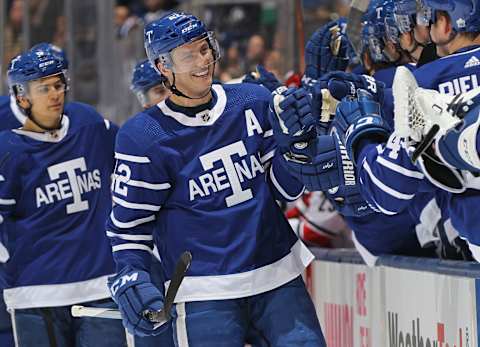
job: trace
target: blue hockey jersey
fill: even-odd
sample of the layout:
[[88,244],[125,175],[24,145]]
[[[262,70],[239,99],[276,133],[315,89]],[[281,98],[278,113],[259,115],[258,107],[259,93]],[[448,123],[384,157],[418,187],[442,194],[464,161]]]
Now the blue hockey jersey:
[[61,129],[47,133],[38,133],[17,129],[0,132],[0,216],[14,227],[8,229],[10,259],[7,268],[11,288],[4,290],[5,301],[9,308],[23,308],[70,305],[76,303],[110,297],[106,284],[107,276],[114,273],[114,265],[108,240],[104,233],[104,222],[111,208],[110,185],[114,162],[113,155],[116,127],[105,120],[91,107],[80,103],[71,103],[66,106]]
[[176,262],[183,251],[190,251],[194,259],[176,297],[177,302],[236,298],[250,296],[273,289],[297,277],[312,260],[313,256],[293,232],[275,200],[279,198],[294,200],[303,193],[303,186],[292,178],[281,165],[267,116],[270,93],[263,87],[247,84],[216,85],[212,86],[213,98],[210,104],[200,108],[187,109],[176,106],[168,99],[129,120],[120,130],[116,142],[116,173],[113,195],[114,206],[107,224],[107,234],[111,239],[117,269],[127,265],[147,270],[153,243],[158,247],[167,279],[171,278]]
[[13,98],[9,96],[0,96],[0,131],[3,130],[19,128],[24,124],[26,117],[22,114]]

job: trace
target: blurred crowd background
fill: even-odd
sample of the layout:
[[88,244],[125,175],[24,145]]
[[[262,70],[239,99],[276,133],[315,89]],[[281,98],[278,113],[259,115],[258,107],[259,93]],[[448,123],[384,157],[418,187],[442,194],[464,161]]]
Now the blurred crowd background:
[[0,0],[0,69],[2,76],[0,94],[7,94],[5,74],[9,61],[20,52],[39,42],[51,42],[65,49],[70,63],[69,75],[71,80],[70,94],[73,99],[94,105],[108,118],[120,124],[139,109],[138,103],[129,89],[132,71],[136,62],[145,58],[143,43],[143,26],[171,10],[184,10],[201,17],[216,34],[222,50],[222,58],[216,69],[216,78],[224,82],[241,78],[244,74],[255,70],[256,64],[262,64],[276,75],[279,80],[284,81],[293,73],[299,70],[299,51],[302,33],[298,31],[295,21],[295,6],[302,5],[304,34],[307,39],[318,27],[331,20],[348,14],[349,0],[234,0]]

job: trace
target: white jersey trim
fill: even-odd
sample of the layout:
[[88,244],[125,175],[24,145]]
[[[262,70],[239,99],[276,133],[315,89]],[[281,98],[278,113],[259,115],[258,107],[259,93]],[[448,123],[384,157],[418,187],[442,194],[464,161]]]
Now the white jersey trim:
[[115,196],[112,197],[113,202],[117,203],[119,205],[124,207],[128,209],[141,210],[143,210],[157,212],[161,209],[161,206],[148,204],[134,203],[121,199]]
[[16,204],[16,200],[14,199],[0,199],[0,205],[14,205]]
[[115,152],[115,159],[125,160],[126,161],[138,163],[150,163],[150,159],[148,157],[142,156],[138,156],[125,154],[123,153]]
[[397,164],[391,162],[382,157],[377,157],[376,161],[381,165],[392,170],[393,171],[408,177],[416,178],[421,180],[424,179],[424,175],[420,172],[409,170]]
[[152,248],[146,245],[135,243],[125,243],[127,244],[116,245],[112,247],[112,252],[115,252],[125,250],[142,250],[151,253],[153,252]]
[[[246,272],[225,275],[211,276],[186,276],[181,285],[175,299],[175,303],[182,302],[234,299],[257,295],[277,288],[301,275],[306,267],[314,260],[314,256],[299,239],[292,247],[289,253],[279,260],[271,264]],[[168,289],[170,281],[165,282],[165,288]]]
[[38,141],[53,143],[57,143],[63,140],[66,136],[68,132],[69,128],[69,118],[65,115],[63,115],[60,129],[51,131],[42,132],[42,133],[24,130],[22,129],[13,129],[12,131],[17,134],[31,138]]
[[116,219],[114,215],[113,210],[110,215],[113,224],[117,227],[122,229],[126,229],[135,227],[142,224],[150,222],[154,220],[155,220],[155,215],[151,215],[146,217],[131,221],[127,222],[122,222]]
[[466,240],[470,250],[472,254],[472,255],[477,262],[480,262],[480,246],[473,244],[469,242],[467,241],[469,240],[463,239]]
[[273,167],[274,166],[270,167],[270,177],[272,181],[272,182],[279,193],[286,199],[292,201],[294,201],[301,197],[305,189],[305,187],[303,187],[299,193],[295,196],[292,196],[287,193],[280,184],[274,174]]
[[368,175],[374,184],[381,190],[395,198],[403,200],[410,200],[416,195],[412,194],[405,194],[397,191],[386,185],[377,178],[372,172],[370,167],[366,161],[364,161],[363,166]]
[[126,234],[120,234],[109,231],[106,231],[107,238],[108,237],[113,238],[117,238],[130,241],[152,241],[154,236],[150,235],[142,234],[138,235]]
[[[172,187],[170,183],[151,183],[143,181],[135,180],[130,180],[124,183],[128,185],[135,187],[143,188],[151,190],[166,190]],[[118,176],[120,175],[115,175]]]
[[4,289],[4,297],[6,305],[9,310],[14,309],[21,309],[43,307],[65,306],[97,300],[103,299],[112,297],[111,296],[107,286],[107,280],[110,275],[104,276],[84,281],[61,284],[35,285]]
[[203,112],[196,114],[195,117],[191,117],[179,112],[176,112],[172,110],[166,105],[165,100],[156,105],[159,107],[163,114],[170,117],[174,119],[181,124],[187,126],[197,127],[204,126],[209,126],[215,123],[216,121],[224,112],[227,100],[225,91],[221,85],[217,84],[213,84],[212,88],[215,93],[217,97],[216,103],[213,108],[209,111],[207,115]]
[[274,149],[264,155],[260,158],[261,163],[264,164],[274,157],[276,150]]

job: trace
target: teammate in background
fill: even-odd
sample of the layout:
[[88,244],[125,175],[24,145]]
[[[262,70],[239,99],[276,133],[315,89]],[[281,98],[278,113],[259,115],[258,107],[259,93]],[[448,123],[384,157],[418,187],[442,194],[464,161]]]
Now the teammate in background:
[[[155,70],[149,60],[143,60],[138,63],[134,69],[130,88],[137,97],[141,105],[145,110],[161,102],[170,95],[170,91],[164,86],[166,79]],[[135,336],[135,347],[158,347],[156,346],[167,347],[174,346],[173,337],[173,332],[171,326],[171,322],[168,322],[168,328],[161,334],[157,336]],[[151,261],[150,271],[152,282],[162,293],[164,290],[164,275],[160,265],[161,260],[158,254],[158,251],[155,247]]]
[[393,13],[393,23],[390,16],[386,21],[387,33],[390,26],[396,26],[399,32],[399,43],[402,49],[408,53],[414,62],[416,62],[418,67],[438,58],[436,50],[435,44],[431,42],[430,35],[430,29],[431,9],[425,5],[424,0],[400,0],[395,2]]
[[[26,117],[21,111],[17,105],[15,97],[11,95],[9,96],[0,96],[0,131],[19,128],[25,123]],[[7,311],[3,297],[3,289],[8,288],[8,280],[7,278],[5,264],[0,264],[0,345],[6,347],[14,346],[14,343],[12,327],[10,315]],[[34,46],[32,49],[37,48],[43,49],[59,56],[60,59],[65,59],[64,52],[57,46],[47,43],[41,43]],[[0,263],[9,259],[8,251],[2,243],[0,247]],[[6,228],[6,223],[0,223],[0,228]],[[5,236],[6,232],[0,231],[0,234]]]
[[159,74],[151,64],[149,60],[143,60],[136,65],[134,69],[130,88],[137,97],[142,107],[146,109],[159,103],[165,99],[170,95],[170,91],[166,88],[164,84],[166,81],[165,77]]
[[[0,264],[0,346],[13,347],[14,343],[13,334],[10,316],[6,309],[5,303],[3,297],[3,290],[8,287],[8,280],[6,274],[5,264]],[[18,118],[14,114],[11,107],[11,99],[7,96],[0,96],[0,131],[3,130],[17,128],[21,126],[22,124]],[[0,254],[1,262],[8,260],[9,255],[4,243],[7,241],[0,236],[2,240],[0,247],[1,249]],[[6,223],[0,223],[0,234],[5,235],[4,228],[6,228]],[[17,105],[13,102],[14,107]]]
[[[122,313],[127,330],[138,335],[150,335],[160,333],[143,315],[144,310],[157,310],[163,308],[163,296],[151,282],[149,270],[153,245],[158,247],[167,280],[172,278],[174,265],[182,252],[191,251],[194,259],[177,295],[173,315],[175,346],[244,346],[247,336],[256,331],[264,344],[276,346],[289,344],[293,345],[326,346],[314,308],[300,275],[314,257],[293,232],[274,199],[294,201],[303,191],[303,186],[289,175],[279,161],[267,117],[271,95],[265,88],[248,84],[232,85],[212,84],[214,68],[219,56],[218,46],[213,34],[194,16],[182,13],[171,13],[145,27],[145,42],[147,54],[152,63],[167,79],[172,95],[157,106],[138,114],[127,122],[118,133],[116,142],[117,174],[113,193],[114,207],[107,224],[118,275],[109,280],[112,294]],[[284,302],[290,302],[287,315],[284,311]]]
[[113,170],[113,150],[116,128],[89,106],[73,102],[65,105],[65,96],[68,89],[67,63],[64,58],[39,46],[12,59],[8,71],[8,81],[10,90],[25,118],[22,128],[0,132],[0,213],[8,238],[7,246],[10,256],[7,266],[8,288],[4,292],[5,302],[12,316],[17,346],[119,346],[126,345],[125,332],[119,320],[74,319],[70,314],[70,305],[80,303],[101,307],[115,307],[106,286],[107,276],[115,272],[110,247],[103,226],[111,204],[109,190],[111,174]]

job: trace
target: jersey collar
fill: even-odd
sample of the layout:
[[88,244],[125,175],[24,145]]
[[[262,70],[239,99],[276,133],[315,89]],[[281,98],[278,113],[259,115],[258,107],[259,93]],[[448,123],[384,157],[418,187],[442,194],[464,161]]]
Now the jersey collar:
[[174,119],[181,124],[187,126],[196,127],[205,126],[209,126],[215,123],[218,118],[222,115],[225,109],[226,103],[226,94],[224,89],[222,85],[218,84],[212,84],[212,90],[216,97],[216,101],[214,105],[211,110],[207,110],[200,112],[193,116],[190,116],[183,113],[174,111],[163,101],[157,105],[160,109],[163,114]]
[[13,129],[12,131],[20,135],[22,135],[38,141],[54,143],[57,143],[63,140],[66,136],[68,132],[69,126],[69,118],[65,115],[63,115],[62,120],[62,125],[60,129],[53,131],[46,132],[42,133],[35,132],[19,129]]

